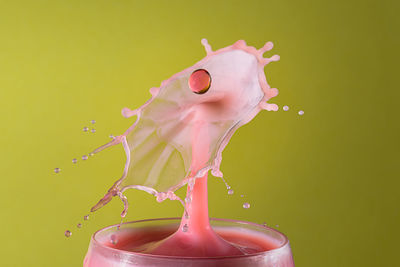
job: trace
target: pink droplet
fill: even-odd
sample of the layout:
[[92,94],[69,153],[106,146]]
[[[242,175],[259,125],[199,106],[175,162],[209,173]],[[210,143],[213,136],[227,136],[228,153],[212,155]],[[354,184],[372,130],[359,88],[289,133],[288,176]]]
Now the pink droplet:
[[250,208],[250,204],[246,202],[243,204],[243,208],[247,209]]
[[203,94],[207,92],[210,87],[211,83],[211,77],[207,70],[202,69],[198,69],[193,72],[190,77],[188,82],[189,86],[192,91],[193,92],[197,94]]
[[85,222],[87,220],[89,220],[89,215],[85,215],[84,218]]
[[231,188],[229,191],[228,189],[228,194],[230,195],[234,194],[234,192]]
[[59,168],[55,168],[54,171],[56,173],[58,173],[62,170]]
[[71,231],[67,230],[66,230],[64,234],[66,237],[70,237],[72,235]]
[[116,235],[112,234],[110,237],[110,240],[113,245],[116,245],[118,242]]

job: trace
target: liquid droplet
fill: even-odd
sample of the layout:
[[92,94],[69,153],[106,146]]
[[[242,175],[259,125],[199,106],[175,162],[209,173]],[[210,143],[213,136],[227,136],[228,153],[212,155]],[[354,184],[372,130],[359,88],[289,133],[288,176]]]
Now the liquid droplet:
[[94,156],[94,154],[95,153],[91,152],[90,151],[89,156]]
[[112,139],[116,138],[111,134],[108,136]]
[[182,228],[183,233],[184,232],[187,232],[188,230],[188,226],[186,223]]
[[210,87],[211,83],[211,77],[209,73],[204,69],[198,69],[193,72],[189,78],[188,84],[193,93],[199,94],[203,94],[207,92]]
[[86,132],[90,129],[89,128],[85,126],[84,128],[83,126],[83,131]]
[[246,203],[243,204],[243,208],[247,209],[250,208],[250,204],[246,202]]
[[89,215],[86,215],[83,217],[85,221],[89,220]]
[[78,228],[81,228],[82,226],[81,222],[80,224],[79,222],[77,225]]
[[239,196],[243,198],[245,196],[243,194]]
[[64,234],[66,237],[70,237],[72,235],[71,231],[67,230],[66,230]]
[[55,168],[54,171],[56,173],[58,173],[62,170],[59,168]]
[[97,122],[95,120],[91,120],[91,124],[95,124]]
[[282,107],[284,108],[283,109],[284,111],[288,111],[289,109],[290,108],[286,105]]
[[116,245],[118,242],[116,235],[112,234],[110,237],[110,240],[113,245]]
[[87,160],[88,158],[88,156],[87,155],[83,155],[82,158],[82,160]]
[[229,191],[228,189],[228,194],[230,195],[234,194],[234,192],[231,188]]
[[73,160],[72,158],[72,163],[76,164],[78,160],[75,158]]
[[302,110],[301,110],[297,113],[300,115],[304,115],[304,111]]
[[97,131],[93,128],[92,130],[91,128],[91,132],[94,133]]
[[278,228],[279,226],[279,224],[274,225]]

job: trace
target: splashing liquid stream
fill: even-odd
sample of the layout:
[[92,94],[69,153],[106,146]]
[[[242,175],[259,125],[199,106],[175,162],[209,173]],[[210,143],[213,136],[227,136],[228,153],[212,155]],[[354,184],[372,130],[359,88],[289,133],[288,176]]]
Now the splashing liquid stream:
[[[266,102],[278,94],[278,90],[269,86],[264,73],[264,66],[273,61],[279,60],[278,54],[268,58],[263,57],[264,52],[271,50],[273,46],[270,41],[259,49],[249,46],[242,40],[230,46],[214,51],[204,38],[202,42],[207,53],[206,57],[190,67],[162,82],[160,87],[149,89],[152,97],[142,106],[134,110],[127,108],[122,109],[122,115],[128,118],[136,115],[136,121],[126,132],[119,136],[111,136],[113,140],[91,152],[97,153],[111,146],[122,144],[127,158],[122,177],[114,183],[105,195],[91,210],[93,212],[107,204],[114,196],[118,196],[124,204],[124,209],[121,214],[122,218],[126,216],[129,204],[123,193],[128,189],[139,189],[154,195],[159,202],[168,199],[180,201],[186,208],[178,231],[163,240],[148,244],[142,252],[164,255],[180,255],[213,256],[246,254],[242,249],[226,241],[214,232],[209,224],[207,190],[208,172],[217,177],[224,178],[220,168],[222,152],[237,129],[251,121],[261,110],[277,111],[279,106]],[[186,200],[181,200],[174,192],[186,184],[188,185]],[[244,208],[250,208],[249,204],[245,203]],[[81,159],[86,160],[88,156],[84,155]],[[229,190],[229,185],[223,180]],[[90,130],[85,126],[84,131]],[[233,189],[227,193],[232,194]]]
[[[245,254],[236,246],[227,242],[214,232],[211,227],[209,222],[208,207],[208,202],[207,183],[208,175],[207,172],[204,176],[192,181],[188,186],[186,199],[190,199],[190,203],[186,203],[184,215],[182,217],[179,229],[172,235],[158,242],[149,244],[142,252],[150,254],[176,256],[194,255],[199,256],[209,256],[240,255]],[[208,149],[210,137],[208,130],[203,121],[199,121],[193,129],[192,138],[192,170],[197,170],[206,163],[209,153]]]

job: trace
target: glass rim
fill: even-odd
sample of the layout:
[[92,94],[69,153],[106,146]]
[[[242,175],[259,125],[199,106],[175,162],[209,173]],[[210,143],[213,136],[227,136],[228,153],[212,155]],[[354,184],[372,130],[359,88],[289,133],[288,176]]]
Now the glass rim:
[[92,235],[91,240],[95,246],[97,246],[104,250],[111,252],[138,257],[152,258],[157,259],[169,259],[192,260],[194,259],[199,260],[205,260],[226,259],[230,259],[251,257],[264,256],[272,253],[276,253],[280,250],[284,249],[289,243],[289,241],[285,234],[273,228],[263,225],[257,223],[239,220],[230,219],[214,218],[210,218],[210,221],[226,222],[235,223],[254,226],[258,227],[265,228],[277,234],[283,238],[283,243],[279,245],[279,247],[273,249],[255,253],[243,255],[221,256],[203,257],[181,256],[156,255],[137,252],[123,250],[115,248],[110,247],[101,243],[100,241],[96,240],[96,235],[111,228],[116,228],[120,225],[124,225],[138,223],[148,222],[181,220],[181,217],[168,217],[166,218],[158,218],[137,220],[133,221],[125,222],[121,224],[116,224],[108,226],[98,230]]

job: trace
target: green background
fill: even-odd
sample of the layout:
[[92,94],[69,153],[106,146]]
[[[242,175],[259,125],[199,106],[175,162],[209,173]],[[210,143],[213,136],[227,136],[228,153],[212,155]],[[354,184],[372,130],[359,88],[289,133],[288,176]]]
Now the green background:
[[[281,92],[272,102],[291,106],[288,112],[262,112],[249,124],[239,130],[223,153],[222,172],[236,192],[230,197],[219,179],[210,179],[210,214],[214,217],[240,219],[276,226],[290,238],[296,266],[395,266],[397,261],[400,217],[399,204],[399,173],[398,64],[399,34],[398,7],[391,1],[124,1],[118,0],[76,1],[0,1],[0,92],[1,240],[1,266],[81,266],[92,233],[99,228],[119,222],[122,203],[116,199],[83,222],[83,216],[121,174],[125,158],[122,146],[115,147],[87,161],[73,165],[70,159],[84,155],[95,147],[108,141],[109,134],[120,134],[131,125],[134,119],[124,119],[119,112],[124,107],[137,108],[151,96],[147,90],[201,59],[206,54],[199,40],[206,37],[214,49],[225,47],[242,38],[259,49],[267,40],[274,42],[275,48],[267,55],[280,54],[281,61],[266,66],[267,81]],[[182,215],[182,208],[176,200],[158,204],[153,197],[143,192],[131,190],[127,194],[131,205],[128,220]],[[90,125],[90,119],[96,119],[96,133],[83,133],[82,128]],[[63,234],[67,228],[74,234],[68,240]],[[253,206],[247,210],[241,207],[246,200]],[[55,166],[63,169],[59,175],[53,172]],[[304,117],[296,114],[301,108],[305,111]],[[84,223],[82,229],[75,228],[78,222]]]

